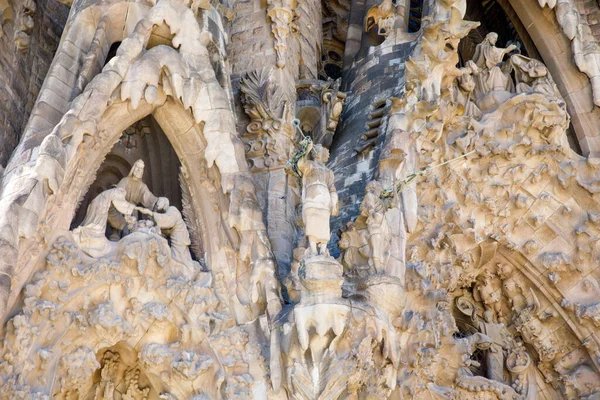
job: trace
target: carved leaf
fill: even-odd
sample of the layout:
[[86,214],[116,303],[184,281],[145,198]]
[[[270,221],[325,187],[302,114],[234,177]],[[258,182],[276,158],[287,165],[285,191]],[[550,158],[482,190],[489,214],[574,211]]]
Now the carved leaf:
[[179,175],[179,179],[182,196],[182,211],[183,217],[189,231],[191,243],[190,248],[198,259],[203,256],[203,248],[201,240],[202,227],[199,219],[195,217],[195,215],[192,204],[193,204],[193,198],[182,166]]
[[338,357],[332,350],[327,350],[323,355],[321,361],[317,364],[318,374],[318,379],[314,382],[312,375],[305,364],[295,363],[292,378],[293,386],[295,390],[294,397],[298,399],[313,400],[335,400],[343,393],[346,388],[347,377],[345,373],[346,371],[344,367],[345,359]]
[[338,398],[346,388],[346,383],[347,379],[343,365],[346,361],[342,358],[338,357],[335,353],[329,350],[323,355],[324,359],[321,363],[320,368],[321,373],[320,374],[319,385],[322,389],[319,398],[321,400],[334,400]]
[[245,111],[252,119],[261,119],[265,118],[278,119],[284,105],[282,88],[278,85],[274,85],[270,79],[272,68],[262,68],[262,69],[250,72],[241,82],[242,100]]

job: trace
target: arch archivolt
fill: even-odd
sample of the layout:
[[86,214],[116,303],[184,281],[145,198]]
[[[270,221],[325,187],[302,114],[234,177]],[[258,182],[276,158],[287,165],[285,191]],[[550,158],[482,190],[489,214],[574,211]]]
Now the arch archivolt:
[[[530,255],[489,240],[464,253],[475,263],[475,268],[465,271],[461,288],[451,292],[457,321],[462,320],[475,329],[485,320],[483,312],[488,311],[501,320],[514,340],[521,341],[536,356],[533,360],[536,370],[536,383],[545,396],[573,396],[575,392],[561,392],[559,387],[553,387],[546,383],[554,380],[556,375],[571,375],[575,377],[569,390],[578,390],[585,386],[585,376],[579,382],[577,372],[584,369],[598,371],[598,343],[594,333],[595,329],[593,320],[579,320],[565,308],[564,297],[558,289],[546,283],[545,272],[529,261]],[[598,287],[596,279],[590,274],[586,280]],[[585,290],[574,286],[575,290]]]
[[[229,212],[229,194],[235,187],[236,176],[247,170],[243,147],[236,134],[233,114],[226,94],[216,79],[206,46],[210,41],[210,35],[201,31],[193,11],[183,4],[163,0],[158,2],[139,22],[119,47],[117,54],[85,88],[84,92],[74,100],[70,109],[41,146],[40,155],[29,177],[34,187],[25,203],[39,218],[39,229],[31,229],[32,236],[24,235],[19,242],[18,272],[13,276],[10,305],[14,305],[21,287],[28,280],[56,236],[56,232],[67,230],[77,205],[95,178],[95,174],[106,155],[127,127],[151,113],[167,136],[181,161],[183,173],[190,191],[191,205],[200,229],[196,233],[200,236],[206,252],[206,261],[212,265],[218,260],[231,266],[234,278],[236,266],[235,250],[239,243],[239,233],[232,229],[223,217]],[[146,46],[154,28],[165,24],[169,27],[173,36],[173,44],[178,50],[160,44],[147,51]],[[229,247],[233,256],[225,256]],[[268,248],[259,254],[271,254]],[[260,246],[269,245],[262,240]]]

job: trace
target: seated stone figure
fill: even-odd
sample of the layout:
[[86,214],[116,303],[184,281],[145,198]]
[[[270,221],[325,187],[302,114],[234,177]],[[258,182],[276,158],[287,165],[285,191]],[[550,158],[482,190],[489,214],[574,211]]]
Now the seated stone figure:
[[134,208],[142,213],[152,217],[157,227],[169,238],[171,247],[171,259],[182,264],[186,267],[185,275],[191,275],[200,270],[200,266],[198,262],[192,260],[189,248],[191,242],[189,232],[180,212],[176,207],[170,206],[168,198],[163,197],[159,197],[156,203],[156,213],[141,207]]
[[135,206],[126,200],[126,193],[125,189],[116,187],[103,192],[91,201],[84,220],[82,224],[72,232],[74,240],[83,252],[93,257],[102,257],[108,254],[116,247],[115,243],[111,242],[106,238],[105,233],[107,225],[109,211],[112,206],[119,212],[125,215],[131,215],[135,209]]
[[[125,198],[129,202],[137,206],[142,206],[151,210],[155,207],[158,198],[149,190],[147,186],[142,180],[145,166],[144,161],[140,159],[135,162],[132,167],[128,176],[120,180],[116,187],[124,189],[126,194]],[[111,207],[109,213],[109,223],[113,231],[111,236],[111,240],[119,240],[119,233],[127,226],[124,216],[115,207]]]

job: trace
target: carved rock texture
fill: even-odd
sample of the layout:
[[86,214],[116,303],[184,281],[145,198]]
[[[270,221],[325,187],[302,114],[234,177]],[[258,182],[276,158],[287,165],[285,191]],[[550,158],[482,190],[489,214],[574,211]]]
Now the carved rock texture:
[[[423,6],[407,1],[385,1],[363,10],[346,1],[305,2],[270,0],[265,3],[159,0],[150,3],[74,1],[55,59],[33,110],[43,110],[51,100],[63,100],[41,123],[35,112],[2,177],[0,191],[0,399],[374,399],[594,399],[600,397],[600,247],[600,160],[578,154],[569,146],[571,101],[552,69],[491,32],[481,36],[470,61],[459,50],[460,41],[480,25],[466,20],[468,0],[432,0]],[[598,44],[588,40],[574,0],[539,2],[555,11],[557,22],[572,43],[576,63],[591,79],[596,99],[593,55]],[[366,102],[365,147],[355,152],[340,124],[346,106],[357,111]],[[19,3],[15,41],[26,54],[36,4]],[[360,99],[390,70],[383,66],[402,62],[396,87],[381,98]],[[163,158],[148,136],[163,134],[177,157]],[[327,161],[331,155],[356,158],[357,174],[332,168],[340,160]],[[361,190],[342,197],[336,182],[352,185],[360,180]],[[143,171],[178,171],[171,184]],[[129,141],[132,129],[144,118],[146,132]],[[166,195],[180,190],[181,210]],[[345,221],[339,233],[331,219],[337,215]],[[77,59],[64,56],[75,47],[82,49]],[[2,24],[10,13],[0,0]],[[135,160],[142,145],[148,160]],[[407,32],[417,21],[420,32]]]

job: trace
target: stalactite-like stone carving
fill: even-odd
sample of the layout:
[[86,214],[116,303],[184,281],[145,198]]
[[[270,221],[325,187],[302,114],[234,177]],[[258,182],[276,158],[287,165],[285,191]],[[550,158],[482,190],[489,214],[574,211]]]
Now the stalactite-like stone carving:
[[290,34],[295,31],[293,24],[295,16],[296,0],[267,0],[267,15],[270,19],[272,23],[272,30],[275,40],[275,50],[277,58],[276,64],[278,68],[284,68],[286,64],[287,60],[288,38]]

